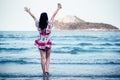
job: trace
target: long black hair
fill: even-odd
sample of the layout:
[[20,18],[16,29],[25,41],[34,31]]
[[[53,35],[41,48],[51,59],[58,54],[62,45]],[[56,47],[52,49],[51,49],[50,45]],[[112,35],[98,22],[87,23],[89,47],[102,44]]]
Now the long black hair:
[[39,21],[39,28],[43,30],[43,29],[47,28],[48,22],[48,16],[46,12],[42,12],[44,13],[41,13]]

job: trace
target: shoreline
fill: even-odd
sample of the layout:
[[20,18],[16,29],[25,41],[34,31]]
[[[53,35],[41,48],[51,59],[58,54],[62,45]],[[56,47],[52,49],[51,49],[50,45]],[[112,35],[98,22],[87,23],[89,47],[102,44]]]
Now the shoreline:
[[120,80],[120,78],[112,78],[100,77],[102,78],[98,77],[97,78],[95,77],[18,77],[20,78],[16,77],[18,78],[0,78],[1,80],[5,80],[3,79],[8,80]]

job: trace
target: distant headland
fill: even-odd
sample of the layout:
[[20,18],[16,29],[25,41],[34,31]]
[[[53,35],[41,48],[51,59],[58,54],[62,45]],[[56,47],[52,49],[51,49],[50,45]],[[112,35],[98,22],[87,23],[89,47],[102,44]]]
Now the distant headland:
[[57,30],[118,30],[120,29],[110,24],[102,23],[97,23],[87,22],[75,16],[67,16],[61,19],[57,20],[54,21],[54,26],[56,26],[52,29]]

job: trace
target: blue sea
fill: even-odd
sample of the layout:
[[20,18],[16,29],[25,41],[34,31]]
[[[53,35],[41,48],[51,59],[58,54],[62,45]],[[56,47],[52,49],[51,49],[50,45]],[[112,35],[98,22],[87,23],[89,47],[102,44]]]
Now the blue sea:
[[[66,31],[52,31],[52,42],[53,42],[51,54],[51,58],[50,67],[49,72],[50,70],[51,77],[70,77],[74,78],[85,77],[93,79],[96,78],[116,78],[120,79],[120,31],[70,31],[64,30]],[[0,79],[16,78],[23,77],[31,78],[36,77],[42,77],[42,72],[40,62],[40,54],[37,47],[34,45],[34,41],[38,36],[38,32],[34,31],[0,31]]]

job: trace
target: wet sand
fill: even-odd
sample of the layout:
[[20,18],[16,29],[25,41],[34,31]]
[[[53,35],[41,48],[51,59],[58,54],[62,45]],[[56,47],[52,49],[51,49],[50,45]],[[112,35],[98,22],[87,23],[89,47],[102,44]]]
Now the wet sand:
[[2,74],[0,74],[1,75],[0,78],[2,80],[120,80],[120,74],[119,69],[120,71],[120,66],[119,64],[113,65],[108,64],[108,65],[91,64],[51,64],[50,67],[50,76],[48,77],[44,77],[43,78],[41,69],[40,64],[27,64],[23,65],[19,64],[4,64],[0,65],[0,70]]

